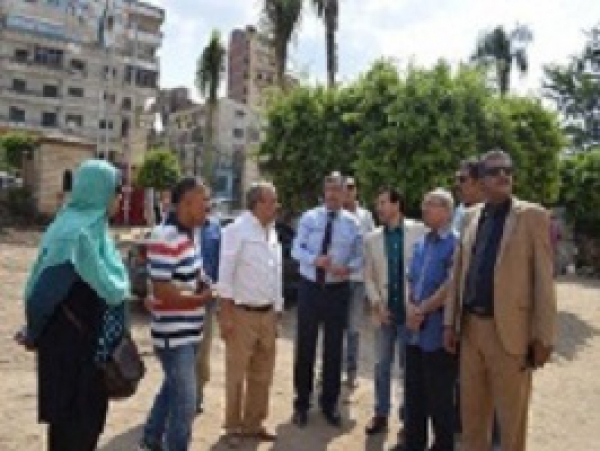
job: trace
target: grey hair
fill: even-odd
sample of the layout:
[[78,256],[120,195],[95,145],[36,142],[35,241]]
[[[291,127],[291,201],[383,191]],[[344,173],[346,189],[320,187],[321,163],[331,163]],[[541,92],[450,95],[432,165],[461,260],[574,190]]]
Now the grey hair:
[[334,184],[338,186],[345,187],[346,185],[346,177],[342,176],[342,174],[338,171],[334,171],[330,173],[332,174],[327,175],[324,179],[324,185],[327,184]]
[[480,161],[483,167],[489,160],[494,160],[501,159],[509,161],[512,165],[513,162],[511,156],[506,152],[500,148],[496,148],[489,151],[485,153],[481,156]]
[[447,190],[442,188],[437,188],[425,194],[425,198],[433,198],[437,200],[451,213],[453,212],[454,208],[454,200],[451,193]]
[[246,194],[246,205],[249,210],[254,210],[258,202],[262,199],[263,191],[266,190],[272,190],[274,193],[276,190],[275,186],[271,183],[266,181],[260,181],[252,183]]

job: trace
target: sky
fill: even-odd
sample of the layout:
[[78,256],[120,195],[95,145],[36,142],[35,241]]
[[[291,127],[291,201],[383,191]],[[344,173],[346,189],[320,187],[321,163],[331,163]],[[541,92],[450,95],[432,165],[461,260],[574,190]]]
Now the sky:
[[[411,62],[429,67],[442,57],[453,64],[468,60],[481,32],[499,24],[511,30],[518,22],[532,28],[534,39],[528,49],[530,64],[529,74],[523,78],[514,73],[512,87],[522,94],[539,94],[542,83],[544,65],[551,63],[566,63],[569,56],[580,52],[586,41],[583,31],[600,23],[600,0],[340,0],[340,19],[338,36],[339,62],[338,81],[351,81],[368,69],[373,61],[381,57],[392,58],[401,67]],[[187,86],[195,97],[194,78],[196,62],[213,28],[219,29],[226,44],[232,29],[258,23],[262,0],[146,0],[165,9],[164,40],[161,52],[161,87]],[[326,71],[323,26],[309,6],[310,0],[304,0],[306,5],[297,35],[290,48],[290,67],[293,73],[308,75],[310,82],[326,82]]]

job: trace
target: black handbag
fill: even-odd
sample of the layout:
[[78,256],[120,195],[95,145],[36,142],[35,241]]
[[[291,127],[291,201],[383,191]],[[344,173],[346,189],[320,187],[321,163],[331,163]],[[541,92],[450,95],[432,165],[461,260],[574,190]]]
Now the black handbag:
[[[121,400],[131,397],[137,390],[139,383],[145,374],[146,368],[136,345],[129,331],[125,330],[120,340],[106,361],[97,364],[102,373],[107,394],[110,400]],[[62,308],[68,320],[83,334],[88,334],[89,332],[66,305],[62,304]]]
[[107,361],[98,364],[103,373],[105,385],[109,398],[115,400],[130,398],[137,390],[139,383],[145,374],[145,365],[129,332],[125,332],[122,338],[109,357]]

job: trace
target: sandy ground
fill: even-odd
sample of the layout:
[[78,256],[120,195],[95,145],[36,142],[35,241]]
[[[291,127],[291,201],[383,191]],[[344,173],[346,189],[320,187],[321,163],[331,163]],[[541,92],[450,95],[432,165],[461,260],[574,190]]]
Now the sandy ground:
[[[586,450],[600,450],[600,283],[575,279],[562,279],[558,284],[560,315],[560,339],[556,355],[549,366],[535,375],[528,449],[543,451]],[[28,268],[34,256],[38,235],[33,232],[0,231],[0,444],[0,451],[45,449],[45,427],[36,423],[36,391],[33,355],[23,351],[13,343],[12,337],[23,321],[20,297]],[[373,389],[372,374],[374,349],[371,328],[365,319],[361,345],[362,350],[359,386],[352,392],[344,392],[342,408],[346,421],[341,431],[328,427],[317,412],[311,413],[309,427],[302,431],[290,424],[292,391],[293,333],[294,311],[286,313],[282,336],[279,340],[276,374],[272,395],[271,413],[268,426],[279,432],[279,440],[275,445],[246,442],[240,449],[253,450],[308,451],[331,450],[387,450],[394,442],[399,423],[394,420],[387,436],[367,438],[363,429],[373,410]],[[134,333],[143,352],[148,368],[148,373],[135,397],[127,401],[112,404],[100,450],[123,451],[136,449],[142,426],[162,376],[149,343],[146,317],[140,314],[135,317]],[[223,343],[217,339],[213,348],[213,379],[207,387],[205,413],[194,422],[192,449],[199,451],[228,449],[219,438],[224,405]]]

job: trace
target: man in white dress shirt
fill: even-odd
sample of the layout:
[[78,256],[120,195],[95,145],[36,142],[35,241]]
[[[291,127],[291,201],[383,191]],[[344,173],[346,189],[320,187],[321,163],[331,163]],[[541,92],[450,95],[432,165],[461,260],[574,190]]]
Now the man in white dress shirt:
[[251,437],[265,441],[275,441],[275,435],[267,431],[263,425],[268,413],[269,393],[274,370],[278,316],[283,308],[282,285],[282,251],[274,225],[278,204],[276,190],[272,184],[262,182],[252,185],[247,194],[247,204],[248,210],[223,230],[220,260],[218,289],[221,299],[220,313],[219,317],[221,333],[226,345],[226,397],[225,432],[230,446],[238,446],[242,437]]
[[[358,369],[360,341],[360,328],[366,305],[365,299],[366,295],[363,277],[363,267],[361,269],[350,274],[349,278],[350,286],[350,296],[348,302],[348,316],[346,333],[345,354],[345,366],[347,378],[346,382],[349,388],[355,388]],[[370,211],[364,208],[359,205],[357,188],[355,180],[351,177],[346,177],[344,208],[355,216],[358,221],[360,233],[363,238],[375,228],[374,220]]]

